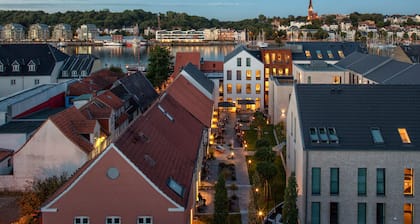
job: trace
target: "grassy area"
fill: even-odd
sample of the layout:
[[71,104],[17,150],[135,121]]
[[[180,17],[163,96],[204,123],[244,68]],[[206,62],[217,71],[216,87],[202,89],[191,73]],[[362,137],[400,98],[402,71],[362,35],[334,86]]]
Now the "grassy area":
[[[211,215],[200,215],[199,217],[198,215],[198,220],[197,220],[192,223],[199,224],[211,224],[212,222],[213,216]],[[227,224],[241,224],[241,215],[239,214],[230,214],[226,223]]]

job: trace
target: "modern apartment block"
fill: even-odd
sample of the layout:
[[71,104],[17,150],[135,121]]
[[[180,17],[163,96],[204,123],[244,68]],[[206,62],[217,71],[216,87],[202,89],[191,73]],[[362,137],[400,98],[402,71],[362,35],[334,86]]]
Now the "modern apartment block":
[[325,223],[359,224],[372,223],[399,223],[410,224],[419,222],[419,206],[416,191],[420,186],[416,181],[420,168],[420,153],[419,149],[420,131],[420,118],[417,113],[420,103],[418,99],[419,85],[339,85],[295,84],[287,115],[287,174],[296,173],[298,188],[299,222],[316,224]]
[[50,39],[50,33],[48,25],[44,24],[36,23],[38,24],[34,24],[29,27],[28,34],[29,40],[40,41],[45,41],[49,39]]
[[62,41],[69,40],[73,39],[73,34],[71,26],[72,25],[60,23],[62,24],[59,24],[55,25],[52,34],[52,38],[53,40]]

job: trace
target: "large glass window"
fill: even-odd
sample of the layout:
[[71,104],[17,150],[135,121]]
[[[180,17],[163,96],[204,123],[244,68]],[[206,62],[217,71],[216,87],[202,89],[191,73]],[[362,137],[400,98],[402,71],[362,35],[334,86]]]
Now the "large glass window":
[[232,84],[227,84],[227,93],[230,94],[232,93]]
[[414,174],[414,169],[410,168],[405,168],[404,171],[404,195],[407,196],[413,196],[414,192],[414,182],[413,178]]
[[331,168],[330,171],[330,194],[333,195],[338,195],[339,193],[339,168]]
[[256,80],[261,80],[261,70],[256,70],[256,74],[255,72],[256,76]]
[[357,212],[357,224],[366,224],[366,203],[358,203]]
[[331,202],[330,205],[330,224],[338,224],[338,203],[336,202]]
[[377,168],[377,195],[385,195],[385,168]]
[[246,70],[246,80],[251,80],[252,76],[252,70]]
[[315,167],[313,167],[312,170],[312,195],[320,195],[321,191],[321,168]]
[[260,94],[261,92],[261,84],[257,83],[255,87],[255,90],[256,94]]
[[413,224],[414,222],[414,217],[413,210],[414,212],[413,205],[414,204],[409,203],[405,203],[404,206],[404,224]]
[[358,178],[357,192],[359,196],[365,196],[367,193],[366,185],[367,183],[367,169],[365,168],[358,168]]
[[379,224],[385,224],[385,204],[383,203],[377,203],[376,206],[376,223]]
[[251,94],[252,92],[251,88],[251,84],[247,83],[249,84],[246,84],[246,94]]
[[320,202],[312,202],[311,207],[311,222],[309,223],[314,224],[318,224],[322,223],[320,221]]

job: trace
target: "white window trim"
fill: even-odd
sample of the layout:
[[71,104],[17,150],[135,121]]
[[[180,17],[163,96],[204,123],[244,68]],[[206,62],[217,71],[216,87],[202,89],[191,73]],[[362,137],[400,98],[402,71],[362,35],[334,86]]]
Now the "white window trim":
[[20,70],[20,65],[17,63],[13,63],[12,66],[12,72],[19,72]]
[[80,219],[80,224],[85,224],[82,222],[83,221],[81,220],[86,218],[88,220],[87,224],[91,223],[90,222],[90,220],[88,216],[75,216],[73,222],[75,224],[76,224],[76,219]]
[[29,64],[28,67],[28,71],[31,72],[35,72],[36,70],[36,65],[34,64]]
[[148,223],[144,222],[143,224],[153,224],[153,216],[138,216],[137,219],[137,224],[141,224],[140,221],[141,218],[146,219],[146,218],[150,218],[151,220],[152,221]]
[[[119,223],[118,224],[119,224],[123,223],[121,221],[121,217],[119,216],[106,216],[105,221],[106,224],[116,224],[114,221],[116,221],[113,219],[119,219]],[[112,221],[113,222],[109,223],[107,222],[111,217]]]

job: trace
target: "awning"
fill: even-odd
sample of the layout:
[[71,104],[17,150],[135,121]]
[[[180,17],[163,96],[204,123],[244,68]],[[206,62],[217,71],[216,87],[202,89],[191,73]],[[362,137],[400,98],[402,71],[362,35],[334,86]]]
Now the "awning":
[[243,105],[251,104],[255,104],[255,101],[253,100],[238,100],[238,104]]
[[223,101],[218,103],[218,107],[235,107],[235,104],[231,102]]

